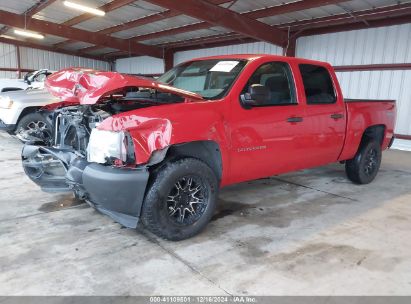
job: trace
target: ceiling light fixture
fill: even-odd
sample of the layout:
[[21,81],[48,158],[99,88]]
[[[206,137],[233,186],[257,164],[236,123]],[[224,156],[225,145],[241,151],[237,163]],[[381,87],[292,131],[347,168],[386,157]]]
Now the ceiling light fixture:
[[15,34],[26,37],[38,39],[44,39],[44,36],[38,33],[28,31],[24,30],[15,29],[14,32]]
[[105,12],[101,10],[94,8],[90,7],[80,4],[69,1],[64,1],[64,5],[71,8],[79,10],[96,15],[100,16],[104,16],[105,14]]

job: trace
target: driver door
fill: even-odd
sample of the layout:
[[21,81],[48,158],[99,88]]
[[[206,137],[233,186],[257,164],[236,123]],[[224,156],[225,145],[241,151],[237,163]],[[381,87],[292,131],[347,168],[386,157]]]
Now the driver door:
[[[232,148],[230,170],[233,183],[248,180],[269,176],[280,173],[301,168],[304,155],[302,140],[304,125],[304,107],[298,103],[293,73],[288,63],[278,61],[264,63],[257,68],[244,86],[237,100],[232,100],[231,133]],[[252,85],[266,86],[270,95],[256,105],[250,106],[244,106],[241,101],[241,96],[248,92]]]

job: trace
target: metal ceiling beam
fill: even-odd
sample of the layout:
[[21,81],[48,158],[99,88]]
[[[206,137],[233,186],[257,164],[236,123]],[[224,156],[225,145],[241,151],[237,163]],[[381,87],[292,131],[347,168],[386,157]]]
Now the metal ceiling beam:
[[154,57],[163,58],[163,51],[156,47],[142,44],[108,36],[67,26],[32,18],[25,23],[25,17],[17,14],[1,10],[0,11],[0,19],[2,23],[12,27],[25,28],[25,24],[27,29],[38,32],[62,37],[73,40],[85,42],[106,47],[114,47],[120,50],[127,51],[131,54],[140,55],[149,55]]
[[[107,13],[109,12],[117,9],[135,2],[135,0],[114,0],[99,7],[97,8]],[[83,13],[85,14],[80,15],[69,20],[64,22],[63,25],[72,26],[91,19],[97,17],[96,15],[88,13]]]
[[[241,14],[247,17],[255,19],[288,13],[322,6],[342,3],[348,0],[303,0],[301,1],[293,2],[266,8],[264,8]],[[99,31],[98,33],[105,34],[109,34],[130,29],[150,23],[173,17],[181,14],[179,11],[171,9],[161,13],[158,13],[135,20],[122,24]],[[196,23],[152,33],[137,36],[130,38],[141,41],[188,32],[204,29],[206,29],[212,26],[210,23],[204,22],[200,22]],[[210,0],[209,2],[216,5],[227,3],[233,1],[221,0]],[[85,52],[91,51],[101,48],[94,46],[81,50]]]
[[57,49],[43,45],[25,41],[0,37],[0,42],[14,45],[19,46],[38,49],[48,51],[74,56],[78,56],[82,57],[96,60],[107,61],[107,59],[97,56],[87,55],[81,54],[77,52],[69,51],[65,50]]
[[201,46],[208,43],[220,42],[224,41],[238,39],[240,42],[240,40],[245,38],[245,36],[243,35],[232,32],[227,33],[214,35],[213,35],[205,37],[195,38],[186,40],[178,41],[170,43],[166,43],[158,45],[158,46],[171,49],[178,48],[186,46],[190,46],[197,45]]
[[[293,38],[309,35],[314,35],[322,33],[326,33],[376,27],[387,25],[399,24],[411,22],[411,3],[402,4],[356,12],[353,12],[357,18],[353,18],[350,14],[342,14],[326,17],[318,18],[278,25],[278,27],[290,27]],[[213,46],[220,46],[232,44],[237,44],[238,40],[231,38],[232,32],[227,35],[217,35],[172,43],[167,46],[179,51],[196,49]],[[235,38],[241,40],[241,36]],[[165,47],[166,44],[160,46]],[[365,19],[366,23],[363,22]]]
[[[109,34],[126,30],[148,24],[154,22],[159,21],[181,15],[180,11],[174,10],[165,10],[167,11],[157,13],[147,16],[115,26],[101,30],[99,33],[105,34]],[[210,0],[210,3],[217,5],[223,4],[225,3],[232,2],[232,0]]]
[[339,4],[343,2],[347,2],[347,0],[303,0],[295,2],[287,3],[266,8],[263,8],[242,14],[250,18],[256,19],[273,16],[290,13],[291,12],[300,11],[319,7],[323,6]]
[[[39,1],[28,9],[21,15],[24,16],[27,18],[29,18],[31,17],[55,2],[57,1],[55,0],[41,0]],[[4,34],[8,31],[9,27],[8,26],[4,26],[1,30],[0,28],[0,35]]]
[[[326,5],[337,4],[342,2],[346,2],[348,0],[303,0],[298,2],[287,3],[267,8],[264,8],[240,14],[242,16],[254,19],[278,15],[313,8],[322,6]],[[201,22],[189,25],[175,28],[153,33],[132,37],[138,41],[143,41],[162,37],[167,36],[209,28],[211,25],[207,22]]]
[[[134,0],[115,0],[113,1],[103,5],[98,8],[106,13],[122,7],[130,4],[136,1]],[[78,16],[64,22],[63,25],[72,26],[91,19],[97,17],[97,16],[89,13],[85,13]],[[61,47],[68,44],[75,42],[76,41],[70,40],[66,40],[53,45],[56,47]]]
[[122,51],[113,51],[115,52],[106,53],[103,55],[101,55],[105,58],[109,58],[123,56],[127,56],[128,54],[126,52]]
[[351,22],[362,21],[367,21],[367,19],[376,19],[386,17],[392,17],[400,15],[411,14],[411,3],[402,3],[404,4],[399,4],[382,7],[371,9],[346,13],[330,16],[317,18],[308,20],[304,20],[295,22],[291,22],[279,25],[277,27],[284,28],[291,27],[293,31],[302,30],[305,28],[322,27],[331,25],[331,26],[342,23]]
[[231,38],[227,40],[215,41],[209,41],[205,43],[200,44],[196,44],[180,47],[172,48],[171,50],[175,52],[193,50],[208,48],[226,46],[239,44],[256,42],[257,40],[253,38],[245,37],[243,38]]
[[[160,12],[134,20],[121,24],[101,30],[96,33],[107,35],[117,32],[123,31],[145,25],[151,23],[159,21],[181,15],[180,11],[172,10],[165,10],[167,11]],[[232,0],[210,0],[210,2],[217,5],[232,2]],[[102,48],[98,46],[93,46],[92,47],[81,49],[85,52],[96,50]]]
[[308,36],[339,32],[371,28],[395,25],[407,23],[411,23],[411,15],[406,15],[402,16],[399,16],[391,18],[386,18],[375,20],[368,20],[367,18],[368,26],[362,22],[348,23],[344,23],[332,26],[328,26],[309,29],[302,32],[301,36]]
[[77,50],[81,53],[88,53],[102,48],[101,46],[97,45],[93,46],[92,46],[84,48]]
[[179,11],[183,14],[202,20],[215,26],[221,26],[243,35],[280,46],[284,46],[284,43],[287,39],[287,34],[283,31],[275,28],[251,18],[228,9],[226,9],[202,0],[185,0],[183,5],[175,0],[149,0],[151,3],[170,9]]

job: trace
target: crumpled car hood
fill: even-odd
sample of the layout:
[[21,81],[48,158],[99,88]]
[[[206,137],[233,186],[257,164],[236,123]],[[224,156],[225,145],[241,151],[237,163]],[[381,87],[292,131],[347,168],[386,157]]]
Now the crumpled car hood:
[[69,102],[73,102],[81,104],[94,104],[99,102],[103,97],[127,87],[151,88],[161,92],[175,94],[190,100],[203,100],[202,96],[198,94],[161,83],[151,79],[143,77],[131,76],[115,72],[110,72],[79,68],[70,68],[62,70],[51,75],[46,79],[45,86],[50,93],[64,101]]

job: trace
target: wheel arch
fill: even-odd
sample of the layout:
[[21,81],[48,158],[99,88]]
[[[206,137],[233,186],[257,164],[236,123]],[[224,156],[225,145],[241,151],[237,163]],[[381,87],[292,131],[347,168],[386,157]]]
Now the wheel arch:
[[374,140],[378,142],[381,147],[383,144],[384,138],[385,136],[386,126],[382,124],[378,124],[380,125],[373,125],[366,128],[363,133],[361,141],[360,147],[364,144],[370,140]]
[[201,141],[196,141],[177,144],[171,145],[164,149],[154,152],[148,164],[148,166],[156,168],[168,161],[175,161],[180,159],[189,157],[201,160],[205,163],[212,169],[218,180],[220,182],[222,178],[223,171],[221,150],[218,143],[214,141],[210,140],[199,140]]
[[42,107],[38,106],[30,106],[32,107],[27,107],[23,109],[19,116],[17,120],[16,125],[19,123],[22,118],[28,114],[34,113],[40,109]]

